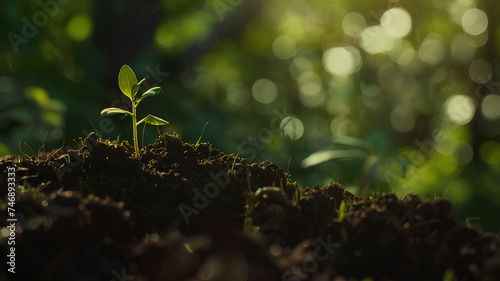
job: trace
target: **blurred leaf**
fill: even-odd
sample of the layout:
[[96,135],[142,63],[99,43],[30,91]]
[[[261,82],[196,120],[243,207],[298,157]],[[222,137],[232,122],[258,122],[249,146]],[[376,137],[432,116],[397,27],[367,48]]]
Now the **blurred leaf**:
[[304,159],[301,163],[301,168],[307,168],[313,166],[332,160],[355,158],[361,160],[365,160],[368,155],[367,153],[361,150],[355,149],[349,150],[333,150],[321,151],[313,153]]
[[0,144],[0,157],[3,157],[10,154],[11,153],[9,149],[5,144],[1,143]]
[[41,116],[42,120],[48,124],[54,127],[58,128],[63,126],[64,124],[64,119],[62,115],[56,112],[46,111],[41,114]]
[[39,106],[44,107],[48,104],[50,100],[48,94],[46,90],[40,87],[32,86],[30,86],[25,88],[25,95],[27,99],[36,102]]
[[443,275],[443,281],[451,281],[456,280],[455,272],[453,268],[450,268],[446,269],[446,270]]
[[339,205],[338,216],[338,220],[341,222],[345,219],[346,215],[346,213],[347,209],[345,200],[342,200],[340,206]]
[[63,102],[58,100],[50,99],[48,105],[47,103],[46,109],[49,110],[55,111],[61,113],[65,113],[67,110],[67,105]]

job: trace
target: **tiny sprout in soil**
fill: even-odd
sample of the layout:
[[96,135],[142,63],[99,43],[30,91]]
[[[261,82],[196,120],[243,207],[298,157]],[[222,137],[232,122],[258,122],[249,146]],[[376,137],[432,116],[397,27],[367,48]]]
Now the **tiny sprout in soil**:
[[119,87],[123,94],[129,98],[131,102],[132,112],[127,111],[123,109],[113,107],[105,109],[101,111],[101,116],[105,116],[119,114],[127,114],[132,116],[134,144],[136,158],[139,158],[138,140],[137,133],[137,126],[142,123],[158,126],[170,124],[166,121],[149,113],[145,118],[137,122],[137,117],[136,108],[143,99],[148,97],[160,94],[162,88],[158,87],[151,88],[145,92],[140,97],[136,97],[140,85],[145,79],[138,82],[135,74],[131,68],[127,65],[124,65],[120,70],[118,78]]

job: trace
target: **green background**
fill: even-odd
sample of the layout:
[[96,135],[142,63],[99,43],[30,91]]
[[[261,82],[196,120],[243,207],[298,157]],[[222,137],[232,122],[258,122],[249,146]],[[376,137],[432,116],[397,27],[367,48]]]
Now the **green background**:
[[[460,220],[493,232],[500,231],[500,95],[499,59],[500,37],[497,1],[461,0],[385,1],[341,1],[329,0],[293,1],[276,0],[146,1],[26,1],[5,0],[0,3],[0,154],[37,154],[39,150],[75,147],[90,131],[97,130],[106,138],[132,140],[131,119],[120,116],[101,118],[98,113],[105,107],[129,108],[119,90],[117,80],[120,66],[129,64],[139,79],[146,78],[146,86],[161,86],[165,94],[143,101],[138,109],[139,119],[150,113],[169,121],[170,125],[160,128],[161,132],[178,133],[185,142],[196,143],[208,121],[202,140],[227,153],[238,154],[251,162],[270,160],[292,174],[292,180],[304,186],[324,185],[337,181],[358,195],[369,195],[374,192],[395,191],[400,197],[408,192],[447,198],[454,204],[454,213]],[[150,125],[145,130],[144,144],[150,144],[158,135],[158,131]]]

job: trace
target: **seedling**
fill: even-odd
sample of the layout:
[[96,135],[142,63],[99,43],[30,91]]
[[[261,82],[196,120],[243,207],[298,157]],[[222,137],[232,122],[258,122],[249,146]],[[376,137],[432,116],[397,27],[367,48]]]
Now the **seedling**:
[[132,116],[134,142],[135,154],[136,158],[139,158],[138,140],[137,133],[137,126],[142,123],[158,126],[170,124],[169,122],[150,114],[138,122],[137,121],[137,117],[136,108],[143,99],[160,94],[162,88],[158,87],[152,88],[143,93],[141,97],[135,97],[141,84],[145,80],[143,78],[139,83],[134,73],[128,65],[124,65],[120,70],[118,78],[119,87],[123,94],[129,98],[131,102],[132,112],[127,111],[123,109],[113,107],[105,109],[101,111],[101,116],[105,116],[119,114],[127,114]]

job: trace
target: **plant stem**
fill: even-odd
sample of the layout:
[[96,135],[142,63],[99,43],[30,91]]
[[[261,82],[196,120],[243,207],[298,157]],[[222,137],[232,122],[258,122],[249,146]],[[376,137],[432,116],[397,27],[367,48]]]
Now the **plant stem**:
[[138,160],[139,157],[138,140],[137,132],[136,109],[136,105],[135,101],[132,101],[132,109],[133,127],[134,144],[135,150],[135,156]]

